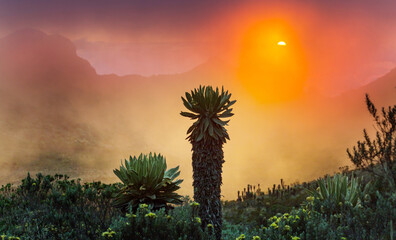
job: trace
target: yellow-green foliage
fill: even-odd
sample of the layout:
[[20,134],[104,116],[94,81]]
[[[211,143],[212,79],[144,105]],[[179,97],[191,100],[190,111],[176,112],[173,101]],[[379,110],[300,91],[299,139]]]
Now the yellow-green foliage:
[[112,238],[113,239],[121,240],[126,239],[155,240],[172,240],[176,239],[187,240],[210,240],[214,238],[213,226],[210,228],[203,230],[201,226],[201,219],[194,213],[197,206],[196,203],[187,203],[182,206],[169,211],[166,213],[164,209],[162,209],[155,211],[149,206],[142,204],[137,209],[136,214],[127,213],[125,217],[121,217],[115,220],[110,228],[116,233]]
[[68,176],[56,174],[55,176],[44,176],[38,173],[36,178],[32,178],[29,173],[26,178],[22,180],[21,186],[13,187],[10,185],[3,186],[0,190],[0,240],[19,239],[23,240],[44,239],[48,240],[65,239],[97,239],[101,233],[105,231],[113,218],[121,212],[111,207],[111,195],[119,188],[118,185],[110,185],[97,182],[81,184],[79,180],[69,180]]
[[4,234],[0,235],[1,240],[20,240],[20,237],[10,236],[8,236]]

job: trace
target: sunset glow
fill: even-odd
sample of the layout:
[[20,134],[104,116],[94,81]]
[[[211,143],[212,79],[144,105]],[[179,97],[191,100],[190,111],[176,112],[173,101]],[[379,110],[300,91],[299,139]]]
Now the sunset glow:
[[[10,180],[18,183],[26,173],[48,169],[54,172],[65,169],[74,176],[111,182],[117,180],[111,169],[119,167],[120,159],[142,153],[157,152],[166,156],[169,166],[180,166],[182,182],[181,193],[192,196],[192,181],[191,146],[185,139],[189,123],[178,115],[182,107],[179,96],[201,85],[226,88],[237,101],[232,119],[227,127],[231,139],[224,147],[225,158],[222,193],[226,199],[234,199],[237,191],[247,184],[261,183],[263,190],[282,179],[288,183],[311,180],[349,164],[345,150],[360,137],[363,128],[371,126],[363,95],[369,93],[376,105],[385,107],[395,104],[396,94],[396,64],[395,1],[331,1],[319,0],[297,1],[182,1],[146,1],[126,0],[104,1],[21,1],[0,1],[0,151],[0,186]],[[58,159],[65,159],[65,167],[58,167]]]
[[[306,71],[307,67],[303,49],[298,44],[298,37],[290,27],[284,21],[272,20],[259,23],[255,25],[246,32],[242,45],[240,55],[238,76],[239,80],[249,94],[259,102],[263,103],[280,102],[286,101],[297,98],[302,93],[306,79]],[[294,43],[285,48],[286,44],[285,41],[277,41],[280,37]]]

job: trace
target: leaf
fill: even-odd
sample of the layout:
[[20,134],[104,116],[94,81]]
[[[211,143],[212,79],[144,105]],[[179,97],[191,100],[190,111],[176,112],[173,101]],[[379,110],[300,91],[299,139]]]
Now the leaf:
[[236,100],[232,100],[234,101],[230,101],[225,107],[225,108],[229,108],[231,106],[236,103]]
[[206,132],[206,129],[207,131],[209,124],[210,126],[210,122],[208,118],[205,118],[204,122],[204,126],[203,131]]
[[214,127],[214,131],[217,136],[219,136],[219,138],[223,138],[225,134],[224,133],[222,130],[216,127]]
[[164,178],[172,178],[175,173],[177,173],[178,169],[179,171],[179,166],[176,167],[171,169],[170,169],[165,172]]
[[221,126],[223,126],[227,125],[230,120],[224,121],[221,120],[217,118],[212,118],[212,122],[213,121]]
[[187,134],[191,133],[196,127],[197,126],[194,125],[190,126],[190,127],[187,132]]
[[180,113],[182,116],[189,117],[192,119],[195,119],[199,117],[200,116],[192,113],[186,112],[182,112]]
[[185,94],[187,99],[189,103],[193,102],[191,95],[187,92]]
[[204,133],[202,132],[201,131],[198,137],[197,136],[196,142],[198,142],[202,140],[204,136]]
[[228,97],[226,93],[225,95],[222,96],[224,97],[222,97],[219,105],[222,106],[229,100],[229,95]]
[[234,115],[235,114],[231,113],[233,109],[231,108],[232,109],[228,109],[217,117],[221,118],[230,117]]
[[209,134],[212,138],[214,136],[213,127],[213,126],[211,123],[209,126]]
[[193,107],[192,107],[191,103],[187,102],[183,97],[181,97],[184,105],[188,110],[193,111]]

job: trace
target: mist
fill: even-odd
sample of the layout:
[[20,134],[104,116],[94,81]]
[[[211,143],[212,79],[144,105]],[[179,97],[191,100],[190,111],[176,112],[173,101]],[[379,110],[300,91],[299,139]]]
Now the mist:
[[[179,193],[192,196],[191,144],[186,140],[186,130],[193,123],[179,114],[184,108],[180,97],[186,92],[201,85],[223,86],[233,94],[232,99],[238,100],[234,107],[235,115],[231,119],[228,129],[231,140],[224,145],[225,161],[223,172],[223,199],[235,199],[237,191],[249,184],[260,184],[264,190],[283,179],[288,184],[298,181],[303,182],[337,171],[341,166],[350,165],[345,148],[350,147],[360,138],[364,126],[370,130],[370,119],[364,103],[364,93],[370,90],[382,105],[391,104],[395,95],[388,87],[384,90],[384,83],[394,84],[395,75],[394,71],[373,86],[369,86],[334,98],[306,96],[291,102],[268,104],[258,102],[241,87],[241,83],[235,76],[235,69],[214,59],[188,72],[181,74],[144,77],[133,75],[123,76],[97,74],[88,62],[77,56],[75,48],[65,48],[70,42],[66,39],[28,29],[1,41],[0,60],[1,64],[0,145],[0,183],[16,183],[29,172],[33,174],[40,172],[47,174],[61,173],[87,181],[98,180],[106,182],[118,181],[112,170],[120,166],[120,161],[132,155],[153,152],[165,155],[168,167],[180,166],[181,176],[184,180]],[[21,36],[35,44],[33,48],[16,44]],[[40,58],[32,56],[34,60],[9,56],[27,56],[40,50]],[[45,49],[56,49],[57,53]]]

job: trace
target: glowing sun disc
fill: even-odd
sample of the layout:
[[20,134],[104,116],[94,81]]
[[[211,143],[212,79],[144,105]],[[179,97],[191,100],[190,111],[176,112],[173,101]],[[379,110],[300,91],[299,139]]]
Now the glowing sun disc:
[[281,46],[285,46],[287,44],[283,41],[279,41],[277,44]]

